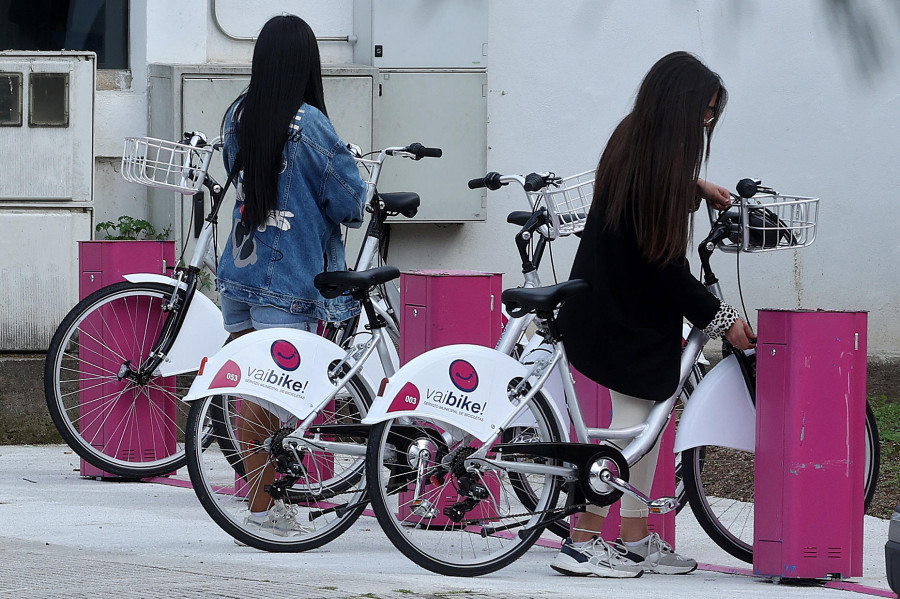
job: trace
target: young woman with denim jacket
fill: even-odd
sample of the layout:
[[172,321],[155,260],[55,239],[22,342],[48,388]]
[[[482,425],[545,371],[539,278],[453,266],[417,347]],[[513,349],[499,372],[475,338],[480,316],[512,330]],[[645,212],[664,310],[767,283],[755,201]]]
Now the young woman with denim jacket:
[[[360,309],[350,297],[323,298],[314,287],[313,278],[322,271],[346,269],[340,226],[360,227],[363,217],[366,186],[346,145],[338,138],[325,107],[319,52],[314,34],[306,22],[292,14],[271,18],[263,27],[255,43],[249,88],[230,107],[223,120],[225,165],[230,174],[237,164],[236,195],[232,228],[217,274],[226,331],[234,338],[259,328],[286,327],[315,332],[319,320],[340,321],[354,316]],[[273,499],[263,490],[275,477],[264,455],[246,451],[244,465],[250,489],[248,522],[284,535],[293,535],[295,523],[282,521],[268,511]],[[255,404],[243,402],[237,438],[249,446],[263,441],[278,419]]]
[[[728,97],[720,78],[691,54],[676,51],[660,59],[645,76],[637,94],[633,109],[613,131],[597,167],[593,201],[570,275],[591,282],[590,292],[572,298],[560,309],[558,322],[569,360],[580,372],[610,389],[614,428],[625,428],[643,423],[655,402],[668,399],[678,386],[682,324],[684,317],[713,337],[723,335],[737,348],[746,349],[754,345],[753,331],[731,306],[719,301],[692,275],[686,259],[691,217],[702,197],[721,210],[731,204],[728,190],[698,178],[704,155],[708,158],[710,137]],[[647,507],[627,495],[622,498],[620,538],[611,544],[598,537],[609,507],[590,506],[578,517],[572,539],[567,539],[551,567],[564,574],[612,577],[636,577],[646,571],[665,574],[685,574],[697,568],[696,561],[680,556],[656,534],[649,531]],[[630,483],[649,496],[657,463],[659,440],[653,449],[630,468]]]

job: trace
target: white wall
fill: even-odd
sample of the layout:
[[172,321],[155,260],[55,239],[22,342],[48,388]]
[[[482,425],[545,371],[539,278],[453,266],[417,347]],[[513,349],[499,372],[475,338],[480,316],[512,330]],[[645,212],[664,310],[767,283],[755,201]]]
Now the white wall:
[[[812,0],[780,3],[752,0],[721,2],[717,0],[634,2],[567,1],[552,4],[538,0],[494,0],[490,3],[488,170],[523,173],[546,170],[568,175],[594,166],[611,130],[629,109],[640,80],[656,59],[669,52],[682,49],[694,52],[723,77],[731,99],[714,138],[707,178],[730,188],[742,177],[755,176],[784,193],[822,197],[818,241],[804,250],[740,256],[744,298],[754,323],[756,307],[869,310],[869,354],[900,356],[900,240],[895,195],[900,179],[896,141],[900,133],[899,14],[890,2],[853,3],[854,8],[875,14],[876,34],[884,36],[884,64],[866,79],[854,59],[856,46],[847,30],[835,26],[827,11],[829,4]],[[506,211],[524,208],[522,195],[501,191],[489,196],[489,221],[483,225],[467,225],[460,231],[437,236],[423,253],[421,245],[403,252],[403,236],[394,238],[403,266],[422,265],[424,255],[438,264],[506,271],[505,284],[519,281],[510,227],[503,222]],[[736,255],[719,255],[714,262],[728,298],[737,305]],[[565,279],[577,243],[571,238],[555,243],[558,272]],[[704,235],[705,219],[697,219],[697,234]]]
[[[549,170],[565,175],[593,168],[611,130],[627,111],[643,75],[658,58],[673,50],[692,50],[723,77],[731,99],[715,135],[707,178],[731,188],[741,177],[756,176],[782,192],[822,197],[818,240],[809,249],[740,257],[744,296],[754,322],[757,307],[849,309],[869,310],[869,352],[879,356],[900,356],[900,239],[894,190],[900,188],[896,143],[900,127],[900,13],[891,0],[851,3],[856,15],[874,15],[873,28],[884,44],[881,65],[865,75],[856,59],[860,37],[837,25],[832,4],[814,0],[775,2],[764,0],[561,0],[491,0],[489,18],[488,170],[518,173]],[[516,229],[504,222],[508,211],[526,208],[522,194],[503,190],[488,195],[488,221],[464,225],[397,225],[392,243],[393,261],[402,268],[470,268],[505,272],[506,285],[519,284],[518,259],[511,239]],[[213,25],[208,2],[175,0],[132,0],[132,46],[141,45],[139,19],[146,22],[146,62],[248,63],[253,44],[229,39]],[[353,33],[352,1],[281,0],[277,2],[220,0],[217,5],[221,25],[234,36],[252,36],[270,15],[286,10],[305,16],[319,36],[340,36]],[[96,146],[100,156],[120,145],[122,136],[146,133],[146,73],[136,61],[141,54],[133,49],[134,79],[130,90],[98,93]],[[727,296],[737,304],[734,254],[714,260]],[[566,278],[577,240],[569,238],[555,242],[555,262],[560,278]],[[353,57],[349,43],[322,43],[323,61],[343,64]],[[98,173],[97,212],[102,216],[119,192]],[[548,259],[541,277],[552,283]],[[704,233],[704,220],[697,220],[697,235]]]

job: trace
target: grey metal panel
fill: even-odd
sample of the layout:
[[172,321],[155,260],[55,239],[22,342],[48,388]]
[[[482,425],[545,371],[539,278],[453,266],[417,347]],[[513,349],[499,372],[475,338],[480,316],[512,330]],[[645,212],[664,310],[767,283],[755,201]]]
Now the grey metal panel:
[[[230,104],[249,85],[250,65],[172,65],[152,64],[150,68],[150,106],[151,118],[150,135],[158,138],[176,140],[186,131],[202,131],[211,139],[219,135],[222,117]],[[323,65],[323,83],[329,115],[339,136],[348,143],[354,143],[366,150],[371,149],[372,135],[374,81],[377,71],[371,67],[356,65]],[[179,243],[189,236],[188,252],[192,251],[191,217],[192,197],[152,188],[149,193],[151,204],[151,221],[159,228],[171,225]],[[209,171],[217,181],[224,184],[227,177],[220,155],[216,155]],[[228,217],[220,221],[228,227]],[[224,235],[220,235],[220,244],[224,244]]]
[[[40,53],[0,52],[0,72],[22,73],[23,125],[18,127],[3,127],[0,137],[0,201],[21,203],[42,202],[73,202],[88,205],[92,203],[93,167],[93,106],[95,54],[70,52]],[[30,75],[41,73],[68,73],[69,126],[64,127],[29,127]]]
[[[488,39],[488,0],[356,0],[354,4],[354,26],[358,41],[354,48],[354,61],[382,68],[483,68],[487,66],[486,47]],[[374,50],[376,45],[381,47],[383,56],[376,56]]]
[[46,350],[52,335],[65,315],[78,302],[78,262],[77,241],[91,239],[91,212],[87,209],[42,209],[5,209],[1,211],[5,233],[0,238],[0,253],[7,258],[0,265],[0,302],[4,307],[0,323],[0,351],[23,351]]
[[[482,190],[468,190],[466,183],[469,179],[485,175],[487,153],[486,128],[487,117],[485,91],[487,77],[485,72],[404,71],[400,72],[382,72],[378,81],[375,128],[375,147],[401,146],[418,141],[427,146],[442,147],[443,157],[439,159],[426,158],[416,162],[398,159],[387,159],[379,184],[380,191],[416,191],[423,201],[414,222],[450,222],[484,221],[486,217]],[[409,222],[407,218],[396,222]]]

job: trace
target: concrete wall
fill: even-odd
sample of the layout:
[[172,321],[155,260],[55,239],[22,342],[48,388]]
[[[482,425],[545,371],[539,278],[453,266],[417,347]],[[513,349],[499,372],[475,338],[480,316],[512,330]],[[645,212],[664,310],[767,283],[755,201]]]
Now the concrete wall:
[[[900,268],[900,244],[893,193],[900,182],[895,141],[900,130],[900,12],[890,0],[851,3],[808,0],[780,3],[758,0],[710,0],[602,1],[491,0],[489,14],[488,170],[518,173],[549,170],[565,175],[593,168],[612,129],[627,111],[643,75],[660,56],[677,49],[693,51],[722,76],[732,98],[715,135],[706,177],[730,188],[742,177],[755,176],[781,192],[822,197],[818,240],[809,249],[740,257],[745,304],[755,322],[755,307],[790,307],[870,310],[869,354],[886,357],[900,356]],[[249,63],[253,43],[230,39],[214,25],[209,3],[171,0],[132,0],[132,80],[129,88],[98,92],[95,148],[99,157],[96,190],[97,220],[113,218],[133,205],[132,214],[147,209],[144,191],[119,184],[115,162],[102,158],[117,155],[123,136],[145,134],[147,129],[146,62]],[[463,225],[396,225],[392,244],[393,262],[402,268],[471,268],[504,272],[507,286],[521,281],[507,212],[526,207],[521,193],[502,190],[488,195],[488,222]],[[352,0],[321,2],[281,0],[277,2],[220,0],[217,5],[220,24],[230,35],[250,37],[270,15],[285,11],[303,15],[321,37],[353,34]],[[725,255],[714,261],[728,298],[738,305],[735,255]],[[577,240],[569,238],[554,243],[554,261],[560,279],[566,278]],[[352,59],[352,48],[346,43],[321,43],[323,62],[346,63]],[[549,258],[541,275],[546,283],[553,281]],[[698,236],[704,232],[705,219],[696,220]]]

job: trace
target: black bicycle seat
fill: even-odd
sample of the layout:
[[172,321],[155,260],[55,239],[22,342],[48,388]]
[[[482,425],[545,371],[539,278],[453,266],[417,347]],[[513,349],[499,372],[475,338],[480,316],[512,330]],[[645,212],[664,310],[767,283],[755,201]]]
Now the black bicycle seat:
[[391,192],[387,193],[379,193],[378,197],[384,205],[386,211],[400,214],[408,218],[414,217],[420,204],[420,198],[418,194],[414,192]]
[[360,271],[337,271],[320,273],[314,279],[314,285],[325,298],[332,299],[344,294],[370,289],[372,287],[400,277],[400,272],[398,268],[391,266],[383,266],[368,270]]
[[512,317],[518,317],[531,312],[550,312],[558,307],[570,297],[577,294],[585,292],[590,289],[590,283],[581,279],[575,279],[555,285],[535,288],[514,288],[503,291],[501,299]]

